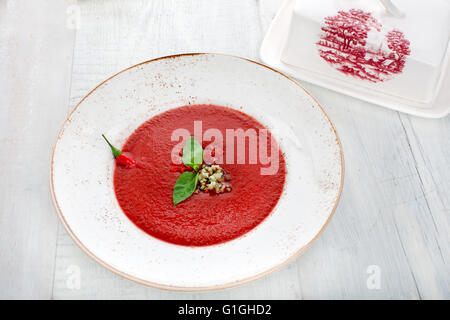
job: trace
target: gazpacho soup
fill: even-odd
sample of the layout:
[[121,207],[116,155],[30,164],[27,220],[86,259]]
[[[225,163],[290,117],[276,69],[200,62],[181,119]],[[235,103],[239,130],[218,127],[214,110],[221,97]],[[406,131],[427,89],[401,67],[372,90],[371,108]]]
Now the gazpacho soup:
[[123,211],[134,224],[150,235],[173,244],[192,246],[206,246],[225,242],[243,235],[257,226],[269,215],[276,205],[284,189],[286,170],[285,159],[274,137],[262,124],[242,112],[227,107],[212,105],[190,105],[172,109],[155,116],[144,123],[131,134],[121,150],[114,148],[107,139],[116,160],[114,175],[114,187],[117,200]]

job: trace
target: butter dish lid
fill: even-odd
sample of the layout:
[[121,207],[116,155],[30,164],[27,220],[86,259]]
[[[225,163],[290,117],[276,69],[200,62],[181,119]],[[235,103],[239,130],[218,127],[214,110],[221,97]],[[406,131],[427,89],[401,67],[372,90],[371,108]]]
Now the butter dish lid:
[[[450,10],[448,2],[444,0],[389,0],[296,0],[293,14],[310,20],[319,22],[323,21],[322,28],[326,21],[335,22],[337,28],[341,27],[341,31],[348,32],[348,36],[359,37],[364,36],[356,31],[364,31],[364,26],[369,26],[366,40],[368,44],[387,45],[382,42],[382,36],[394,30],[402,34],[407,42],[410,49],[409,57],[435,65],[440,64],[447,48],[450,32]],[[354,17],[349,12],[355,12]],[[353,35],[347,31],[354,31]]]
[[261,57],[263,62],[298,78],[368,101],[397,110],[427,117],[440,117],[448,114],[450,98],[442,96],[443,86],[447,86],[448,70],[450,26],[450,6],[445,0],[424,1],[420,0],[320,0],[286,0],[266,34],[261,49]]

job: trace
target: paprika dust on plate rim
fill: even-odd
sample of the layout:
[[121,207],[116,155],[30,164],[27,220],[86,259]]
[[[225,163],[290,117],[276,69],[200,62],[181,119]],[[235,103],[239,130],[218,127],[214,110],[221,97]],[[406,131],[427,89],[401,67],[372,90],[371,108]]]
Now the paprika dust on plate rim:
[[[148,120],[132,133],[121,150],[133,157],[137,165],[128,167],[116,162],[114,177],[114,185],[116,197],[123,211],[131,221],[148,234],[165,241],[179,245],[196,246],[212,245],[231,240],[243,235],[261,223],[271,212],[276,205],[282,193],[285,181],[286,169],[284,157],[280,149],[276,147],[278,168],[271,174],[261,175],[261,168],[269,166],[258,161],[250,163],[250,138],[245,139],[245,162],[238,164],[238,160],[226,161],[227,148],[234,148],[234,158],[238,157],[238,142],[230,143],[226,131],[239,129],[245,132],[250,129],[255,133],[262,129],[267,130],[267,148],[270,152],[273,142],[270,132],[256,120],[242,112],[230,108],[213,105],[191,105],[171,109]],[[180,172],[172,169],[171,152],[179,142],[172,139],[173,131],[182,128],[194,133],[194,121],[201,122],[203,133],[210,129],[221,131],[223,138],[223,160],[219,162],[220,166],[230,178],[231,192],[217,193],[213,192],[198,192],[175,206],[172,201],[172,192]],[[202,146],[204,150],[215,138],[210,141],[203,141]]]

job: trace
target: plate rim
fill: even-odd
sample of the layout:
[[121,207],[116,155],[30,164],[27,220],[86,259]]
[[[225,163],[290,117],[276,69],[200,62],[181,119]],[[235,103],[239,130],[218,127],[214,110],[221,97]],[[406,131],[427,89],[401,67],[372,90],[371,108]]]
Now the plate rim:
[[[224,289],[239,286],[262,278],[272,273],[281,269],[304,253],[321,234],[328,224],[335,212],[341,198],[344,182],[345,168],[343,150],[342,144],[334,124],[324,109],[316,98],[312,95],[296,80],[273,68],[256,61],[235,55],[209,52],[197,52],[195,53],[184,53],[164,56],[144,61],[126,68],[109,77],[100,83],[87,93],[75,106],[65,119],[52,146],[49,175],[49,186],[53,205],[57,214],[58,219],[68,234],[81,250],[94,261],[113,273],[124,278],[146,286],[170,291],[183,292],[187,292],[210,291]],[[279,74],[292,82],[300,88],[315,101],[327,119],[332,129],[339,147],[341,172],[341,178],[337,197],[333,206],[324,224],[309,242],[298,250],[287,259],[275,266],[269,269],[252,276],[239,280],[219,285],[205,286],[189,286],[191,287],[166,285],[136,277],[126,273],[110,265],[98,257],[87,248],[75,234],[65,219],[55,194],[53,177],[54,173],[54,158],[56,146],[64,133],[66,125],[82,103],[94,92],[101,86],[121,73],[140,66],[161,60],[178,58],[185,56],[194,56],[196,55],[212,55],[232,57],[252,63],[268,69]]]

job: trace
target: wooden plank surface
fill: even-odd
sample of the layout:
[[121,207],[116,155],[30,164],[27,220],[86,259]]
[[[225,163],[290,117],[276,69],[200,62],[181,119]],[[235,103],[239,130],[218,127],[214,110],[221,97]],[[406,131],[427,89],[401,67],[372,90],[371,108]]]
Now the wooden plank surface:
[[1,167],[0,172],[0,298],[51,298],[53,288],[54,266],[57,230],[58,225],[49,193],[48,175],[51,149],[58,130],[68,111],[68,100],[70,91],[71,67],[74,37],[74,31],[66,27],[66,4],[62,0],[48,1],[0,1],[0,138],[2,149],[0,156]]
[[[78,248],[62,228],[57,226],[49,198],[47,183],[49,149],[64,116],[80,99],[105,78],[133,64],[156,57],[181,52],[217,52],[233,54],[257,60],[261,40],[280,3],[276,0],[244,1],[177,0],[136,1],[110,0],[49,3],[56,10],[46,10],[36,5],[37,17],[53,14],[60,18],[36,28],[20,26],[14,15],[25,10],[24,6],[0,10],[0,57],[8,62],[0,71],[0,106],[5,110],[0,117],[2,143],[13,156],[14,164],[9,171],[0,171],[4,191],[0,199],[0,265],[3,272],[0,276],[0,297],[21,297],[66,299],[75,298],[211,299],[250,298],[285,299],[391,298],[410,299],[450,298],[449,273],[450,151],[450,117],[438,120],[420,119],[388,110],[306,83],[301,82],[321,103],[335,124],[343,144],[346,168],[344,192],[338,209],[326,230],[307,252],[285,268],[265,278],[241,287],[213,292],[191,293],[177,293],[148,288],[118,277],[95,263]],[[8,29],[19,30],[27,47],[17,48]],[[47,58],[38,48],[39,43],[45,42],[48,51],[57,50],[53,42],[57,39],[59,51]],[[54,26],[63,23],[61,16],[71,23],[76,16],[75,30]],[[379,288],[367,282],[374,279],[372,272],[380,276]],[[43,60],[27,60],[27,53]],[[80,277],[80,283],[73,282],[74,275]],[[16,74],[16,81],[7,81]],[[27,156],[31,150],[34,158]]]

